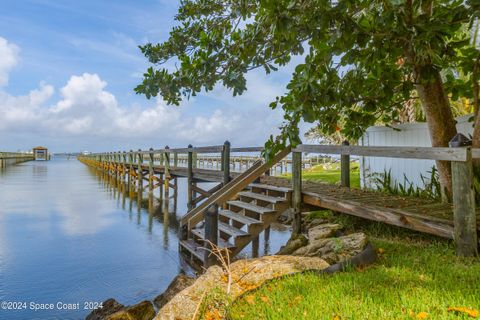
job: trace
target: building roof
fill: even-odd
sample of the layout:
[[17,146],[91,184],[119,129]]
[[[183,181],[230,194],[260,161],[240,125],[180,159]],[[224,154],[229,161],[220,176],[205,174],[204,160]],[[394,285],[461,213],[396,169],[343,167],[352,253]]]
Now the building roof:
[[34,147],[33,150],[47,150],[47,148],[40,146],[36,146],[38,147]]

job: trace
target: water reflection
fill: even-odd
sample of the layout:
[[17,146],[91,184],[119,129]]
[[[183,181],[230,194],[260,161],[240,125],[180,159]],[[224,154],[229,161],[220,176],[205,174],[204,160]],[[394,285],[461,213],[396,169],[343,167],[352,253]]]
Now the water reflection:
[[[163,291],[180,270],[189,268],[178,253],[178,239],[179,217],[187,211],[187,185],[184,179],[178,179],[178,194],[171,193],[169,198],[161,198],[159,188],[150,193],[146,190],[139,191],[99,171],[90,168],[75,160],[57,159],[47,162],[29,162],[7,167],[0,171],[0,264],[0,300],[49,302],[64,301],[68,302],[101,301],[113,297],[123,304],[132,304],[142,300],[151,299]],[[49,311],[35,312],[24,310],[18,312],[0,313],[0,319],[79,319],[84,317],[89,311]],[[289,232],[280,232],[272,230],[269,244],[260,239],[260,255],[277,250],[286,240]],[[251,248],[247,247],[244,253],[251,255]],[[210,185],[202,184],[207,190]]]
[[[132,222],[135,218],[136,225],[142,225],[142,219],[147,219],[147,232],[151,234],[154,224],[154,220],[162,224],[163,236],[163,247],[168,249],[170,233],[172,232],[177,233],[180,226],[177,214],[177,205],[178,197],[176,193],[172,193],[168,198],[163,198],[162,194],[162,190],[157,189],[150,191],[140,190],[134,186],[122,181],[111,175],[93,168],[88,168],[90,173],[96,176],[102,187],[108,190],[108,194],[111,199],[115,199],[117,203],[122,209],[126,209],[128,202],[128,207],[129,217]],[[145,218],[142,213],[144,210],[149,214]]]
[[[99,301],[114,297],[123,304],[130,304],[146,299],[151,299],[162,292],[184,266],[178,254],[177,225],[176,219],[169,216],[168,225],[163,226],[164,219],[158,199],[146,197],[114,181],[106,180],[76,160],[56,159],[49,162],[30,162],[8,167],[0,172],[0,269],[0,300],[49,302],[64,301],[72,302]],[[79,319],[84,317],[89,311],[61,311],[57,310],[37,312],[23,310],[7,313],[0,311],[0,319]]]
[[[97,169],[89,168],[90,172],[96,176],[101,182],[102,187],[108,189],[111,197],[121,200],[123,209],[128,198],[130,217],[132,220],[132,208],[137,207],[137,224],[141,224],[141,219],[140,208],[145,209],[148,213],[148,231],[151,232],[153,225],[153,219],[155,219],[163,225],[164,243],[164,248],[168,247],[169,238],[168,234],[171,229],[177,234],[180,226],[179,221],[181,216],[186,212],[185,209],[181,213],[177,213],[177,202],[180,202],[182,208],[186,208],[186,196],[181,197],[186,194],[186,178],[177,178],[175,183],[180,191],[172,192],[167,198],[163,198],[164,191],[161,187],[151,191],[147,188],[139,190],[132,184],[129,186],[128,182],[124,182],[109,174]],[[236,258],[245,257],[257,257],[263,255],[268,255],[278,251],[280,246],[284,244],[288,238],[290,233],[287,227],[279,223],[272,223],[271,230],[268,235],[259,236],[259,238],[241,252]],[[214,187],[217,183],[198,183],[202,188],[207,189]]]

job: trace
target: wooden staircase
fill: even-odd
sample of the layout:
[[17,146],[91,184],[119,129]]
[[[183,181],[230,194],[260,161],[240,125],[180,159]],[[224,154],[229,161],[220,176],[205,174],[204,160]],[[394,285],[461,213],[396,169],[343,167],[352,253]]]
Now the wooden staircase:
[[272,163],[257,162],[245,172],[228,183],[215,193],[198,207],[190,211],[182,218],[181,227],[180,251],[195,265],[203,265],[205,261],[205,245],[204,212],[210,205],[215,204],[219,205],[218,218],[218,247],[229,249],[232,258],[253,241],[274,222],[282,212],[289,208],[291,203],[291,189],[255,183],[255,181],[276,163],[290,153],[290,147],[275,156]]

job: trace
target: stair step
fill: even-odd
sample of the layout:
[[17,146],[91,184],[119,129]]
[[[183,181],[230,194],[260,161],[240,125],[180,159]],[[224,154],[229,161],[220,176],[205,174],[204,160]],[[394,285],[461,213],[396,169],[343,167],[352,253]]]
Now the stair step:
[[234,227],[226,223],[220,222],[218,222],[218,226],[219,230],[233,237],[248,237],[251,235],[250,234],[240,229]]
[[219,213],[222,216],[235,221],[239,222],[248,226],[258,224],[263,224],[263,222],[253,218],[243,215],[239,213],[233,212],[229,210],[220,210]]
[[202,246],[193,240],[191,239],[187,239],[189,240],[182,240],[178,243],[194,256],[201,261],[204,262],[204,255],[205,251]]
[[281,187],[265,184],[260,184],[254,183],[249,185],[250,187],[263,189],[287,193],[291,192],[292,190],[293,189],[285,187]]
[[236,200],[232,201],[226,201],[228,205],[233,206],[245,209],[249,211],[255,212],[261,214],[271,213],[276,211],[274,209],[258,206],[253,204],[241,201]]
[[[235,245],[219,237],[218,240],[218,246],[222,249],[226,248],[230,249],[234,249],[235,247]],[[205,233],[203,228],[199,229],[192,229],[191,231],[193,234],[201,239],[205,239]],[[198,246],[202,247],[202,245],[197,243]],[[219,230],[220,228],[220,221],[219,223]]]
[[285,198],[279,197],[270,196],[262,194],[249,191],[241,191],[243,192],[239,192],[238,195],[243,196],[254,199],[260,200],[271,203],[275,204],[279,202],[285,202],[286,200]]

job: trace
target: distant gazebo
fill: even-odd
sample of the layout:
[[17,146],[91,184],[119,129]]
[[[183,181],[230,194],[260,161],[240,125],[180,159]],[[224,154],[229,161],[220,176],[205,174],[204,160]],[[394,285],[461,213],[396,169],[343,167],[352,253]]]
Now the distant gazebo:
[[49,160],[48,151],[48,149],[44,147],[40,146],[36,146],[38,147],[33,148],[33,151],[35,160]]

